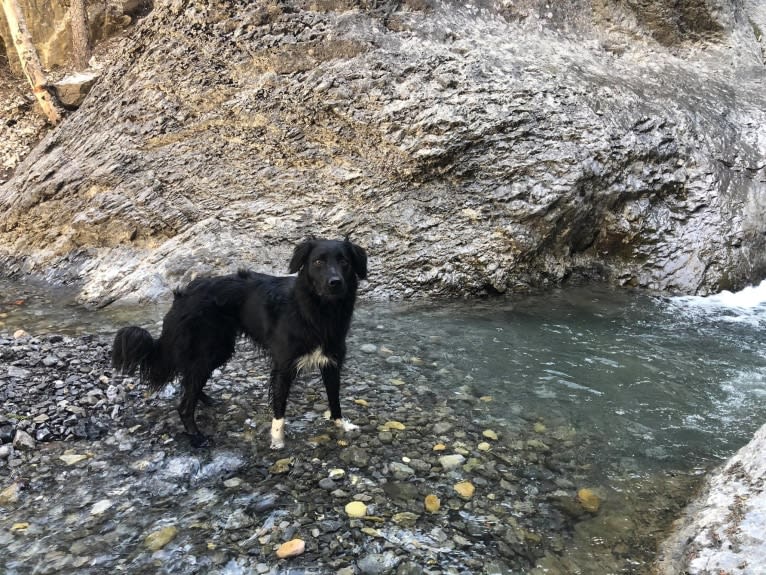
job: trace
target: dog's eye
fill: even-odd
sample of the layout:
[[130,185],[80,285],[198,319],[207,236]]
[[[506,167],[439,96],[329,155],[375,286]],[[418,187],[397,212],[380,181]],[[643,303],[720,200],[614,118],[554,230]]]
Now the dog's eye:
[[347,267],[349,264],[348,260],[347,260],[343,258],[339,258],[339,260],[338,261],[341,267]]
[[312,263],[316,266],[320,266],[324,265],[324,261],[320,259],[317,259]]

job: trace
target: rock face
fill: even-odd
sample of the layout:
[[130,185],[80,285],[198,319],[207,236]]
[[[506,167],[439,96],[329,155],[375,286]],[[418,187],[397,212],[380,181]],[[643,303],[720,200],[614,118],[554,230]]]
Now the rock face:
[[766,460],[763,455],[766,451],[766,425],[756,433],[752,441],[744,447],[715,475],[709,481],[705,491],[678,522],[676,533],[663,545],[656,569],[657,575],[674,575],[681,573],[692,575],[706,575],[714,573],[735,573],[743,575],[763,574],[766,562]]
[[121,298],[154,298],[199,274],[231,270],[243,266],[284,273],[292,244],[310,234],[337,237],[347,233],[369,249],[371,272],[366,294],[375,297],[460,296],[528,289],[582,276],[677,292],[702,293],[741,286],[766,274],[766,115],[762,35],[766,14],[757,2],[635,0],[620,2],[490,2],[291,0],[278,2],[171,0],[156,3],[114,65],[96,85],[79,110],[46,137],[0,190],[0,262],[5,270],[82,284],[81,300],[102,305]]

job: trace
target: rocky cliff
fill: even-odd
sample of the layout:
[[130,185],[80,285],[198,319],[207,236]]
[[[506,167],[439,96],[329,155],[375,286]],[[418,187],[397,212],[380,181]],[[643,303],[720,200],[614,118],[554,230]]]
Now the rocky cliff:
[[0,190],[0,261],[6,274],[31,274],[82,285],[82,301],[103,304],[125,297],[153,298],[195,275],[247,266],[284,273],[291,244],[308,235],[351,236],[370,250],[371,270],[367,294],[374,297],[461,296],[526,289],[581,276],[670,291],[701,293],[736,287],[766,275],[766,106],[762,30],[766,30],[766,9],[753,0],[702,0],[680,3],[661,0],[478,1],[470,4],[432,0],[284,0],[279,2],[168,0],[157,2],[78,111],[47,135]]

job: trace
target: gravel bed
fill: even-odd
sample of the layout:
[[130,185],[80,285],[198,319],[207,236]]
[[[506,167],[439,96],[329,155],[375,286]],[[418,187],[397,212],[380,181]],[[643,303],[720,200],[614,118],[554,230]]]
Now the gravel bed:
[[[345,415],[361,429],[343,435],[326,420],[324,389],[316,377],[297,381],[288,406],[287,448],[277,453],[268,449],[267,365],[242,343],[242,351],[210,380],[208,389],[219,405],[200,408],[199,424],[214,439],[211,449],[191,449],[176,414],[177,391],[173,385],[152,396],[133,378],[113,375],[108,363],[110,341],[100,336],[69,337],[2,334],[0,338],[0,477],[0,545],[7,550],[0,559],[3,573],[105,572],[220,573],[495,573],[528,572],[537,562],[552,564],[576,521],[596,512],[578,497],[579,470],[573,432],[520,419],[518,428],[486,418],[491,399],[459,392],[449,397],[434,393],[417,370],[402,371],[402,363],[423,364],[420,358],[405,359],[373,344],[358,345],[346,368],[342,399]],[[280,558],[283,543],[299,538],[304,546],[295,557]],[[347,505],[363,503],[364,515],[350,518]]]

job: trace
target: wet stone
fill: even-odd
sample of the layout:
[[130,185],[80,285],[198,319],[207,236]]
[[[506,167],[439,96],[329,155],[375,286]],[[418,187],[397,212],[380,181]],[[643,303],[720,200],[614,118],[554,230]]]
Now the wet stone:
[[370,458],[369,453],[364,449],[356,446],[352,446],[341,451],[340,459],[350,467],[358,468],[362,468],[368,465]]

